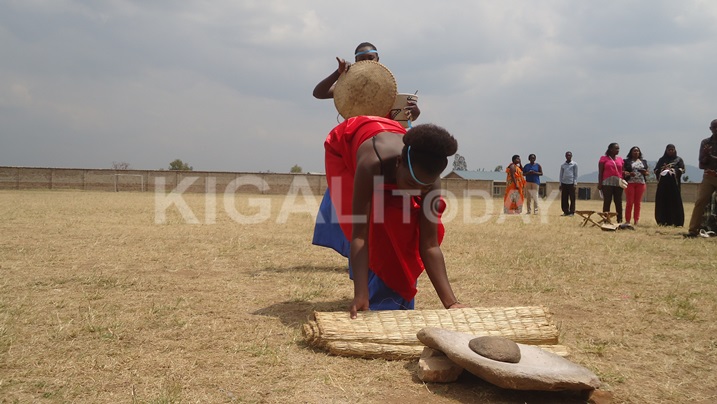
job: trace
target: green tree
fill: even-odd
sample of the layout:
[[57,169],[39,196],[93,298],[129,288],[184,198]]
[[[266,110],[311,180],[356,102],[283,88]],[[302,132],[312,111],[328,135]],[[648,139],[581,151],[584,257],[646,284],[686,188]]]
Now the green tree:
[[303,171],[302,167],[301,167],[298,165],[294,165],[290,170],[291,173],[302,173]]
[[494,172],[499,172],[503,171],[503,166],[501,165],[499,165],[495,167]]
[[185,163],[180,159],[176,159],[170,163],[169,166],[169,170],[184,171],[193,171],[193,167],[188,164],[189,163]]

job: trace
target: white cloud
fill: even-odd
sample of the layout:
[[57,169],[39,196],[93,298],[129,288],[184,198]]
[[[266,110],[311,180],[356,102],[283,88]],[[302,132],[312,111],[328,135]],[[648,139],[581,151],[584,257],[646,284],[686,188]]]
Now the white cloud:
[[676,143],[688,163],[696,157],[696,143],[708,134],[706,126],[717,114],[712,69],[715,63],[717,3],[706,1],[646,0],[579,2],[564,0],[529,2],[514,0],[498,2],[365,1],[361,5],[328,1],[55,1],[30,0],[0,3],[0,47],[5,51],[0,63],[0,164],[106,167],[113,161],[127,161],[137,168],[158,168],[179,157],[201,170],[287,171],[294,163],[313,171],[323,171],[323,139],[336,121],[332,103],[311,98],[312,87],[336,67],[335,56],[351,59],[355,45],[366,40],[378,46],[382,61],[395,73],[401,93],[419,91],[423,122],[441,123],[459,137],[460,151],[471,168],[504,166],[513,154],[535,153],[548,172],[556,171],[568,147],[587,173],[610,141],[640,145],[648,156],[660,156],[667,142]]

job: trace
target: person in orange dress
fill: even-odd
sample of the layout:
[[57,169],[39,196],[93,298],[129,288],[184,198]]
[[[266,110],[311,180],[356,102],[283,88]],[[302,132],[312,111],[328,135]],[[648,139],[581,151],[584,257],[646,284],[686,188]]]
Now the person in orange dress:
[[506,169],[507,178],[506,179],[506,189],[504,199],[504,214],[521,214],[524,201],[524,191],[526,183],[525,177],[523,175],[521,160],[519,155],[514,155],[512,158],[512,162]]

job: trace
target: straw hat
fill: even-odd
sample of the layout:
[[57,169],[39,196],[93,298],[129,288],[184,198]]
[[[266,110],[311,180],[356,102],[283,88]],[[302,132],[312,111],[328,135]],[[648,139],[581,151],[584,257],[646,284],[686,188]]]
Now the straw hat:
[[397,85],[394,77],[388,68],[376,61],[365,60],[352,64],[347,72],[341,74],[334,88],[334,102],[337,110],[342,117],[347,118],[363,115],[367,115],[385,117],[390,111],[396,99],[397,93]]

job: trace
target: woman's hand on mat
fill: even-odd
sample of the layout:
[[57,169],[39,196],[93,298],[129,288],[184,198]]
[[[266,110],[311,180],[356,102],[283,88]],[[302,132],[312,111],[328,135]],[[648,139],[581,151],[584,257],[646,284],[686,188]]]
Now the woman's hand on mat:
[[350,308],[350,315],[351,319],[357,319],[357,311],[364,311],[369,310],[369,302],[368,298],[355,297]]

